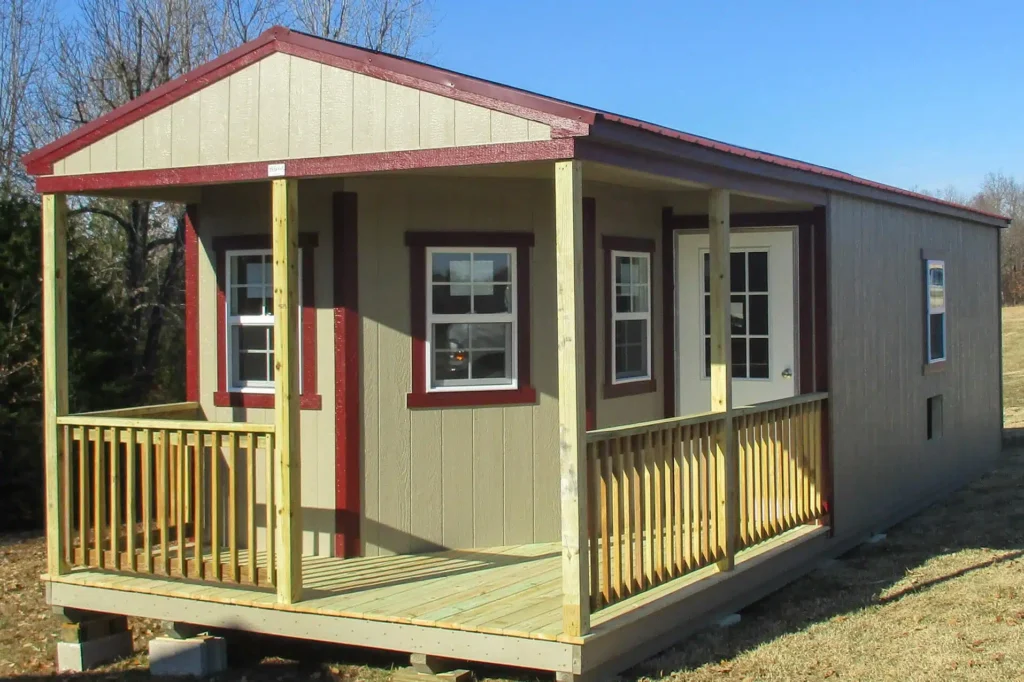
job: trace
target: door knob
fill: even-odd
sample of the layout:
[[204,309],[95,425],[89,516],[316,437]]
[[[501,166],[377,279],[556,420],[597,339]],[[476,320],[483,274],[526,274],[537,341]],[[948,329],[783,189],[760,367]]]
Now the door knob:
[[782,371],[781,375],[782,377],[787,379],[792,378],[793,374],[791,368],[787,367]]

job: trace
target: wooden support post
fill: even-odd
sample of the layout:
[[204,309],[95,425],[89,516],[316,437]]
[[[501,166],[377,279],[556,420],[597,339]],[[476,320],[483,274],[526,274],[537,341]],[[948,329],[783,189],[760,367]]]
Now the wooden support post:
[[67,251],[66,200],[63,194],[50,194],[42,196],[42,259],[43,355],[44,463],[46,494],[46,518],[47,570],[50,575],[59,575],[68,572],[67,560],[62,554],[65,541],[61,515],[68,510],[63,509],[60,497],[65,473],[64,450],[61,446],[61,433],[56,421],[58,417],[68,414],[67,337]]
[[720,571],[727,571],[733,568],[738,525],[738,457],[733,436],[732,415],[732,394],[730,316],[730,204],[728,191],[715,189],[709,193],[710,299],[711,385],[711,411],[725,414],[715,434],[713,443],[717,468],[718,521],[717,526],[720,558],[717,564]]
[[563,626],[565,635],[578,636],[588,633],[590,628],[589,591],[589,552],[587,546],[587,508],[585,427],[583,270],[582,265],[583,244],[581,163],[577,161],[558,161],[555,165],[555,189],[558,385],[563,607]]
[[276,525],[280,530],[281,545],[278,554],[278,599],[280,603],[290,604],[300,600],[302,587],[301,556],[302,549],[299,393],[298,334],[298,224],[297,181],[293,179],[280,179],[272,181],[272,239],[274,306],[275,436],[276,480]]

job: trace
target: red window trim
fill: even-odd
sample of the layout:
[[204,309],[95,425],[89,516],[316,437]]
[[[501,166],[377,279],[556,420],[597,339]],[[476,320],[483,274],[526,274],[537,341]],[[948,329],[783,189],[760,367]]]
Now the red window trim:
[[[654,256],[656,249],[656,243],[653,239],[604,235],[602,239],[602,246],[605,252],[606,288],[607,306],[604,312],[606,340],[604,398],[609,399],[655,392],[657,388],[653,348],[654,296],[653,278]],[[614,303],[614,270],[612,260],[612,251],[638,252],[649,254],[649,276],[651,284],[649,288],[649,306],[651,313],[651,328],[648,332],[651,336],[651,352],[649,356],[649,373],[651,378],[647,380],[626,382],[617,384],[613,382],[614,327],[612,321],[611,307]]]
[[[405,241],[410,251],[410,299],[412,346],[412,391],[406,396],[409,409],[428,408],[467,407],[535,403],[537,399],[536,391],[531,382],[530,311],[530,250],[534,244],[534,233],[506,232],[411,232],[406,232]],[[426,276],[426,251],[427,247],[504,247],[515,248],[517,252],[517,308],[518,388],[509,390],[476,390],[441,392],[428,392],[426,384],[426,290],[424,284]]]
[[[229,390],[227,381],[226,296],[226,251],[271,248],[271,239],[269,235],[237,235],[214,238],[212,244],[216,260],[217,296],[217,389],[214,394],[214,405],[218,407],[235,407],[273,409],[275,402],[273,393],[247,393]],[[322,398],[317,392],[316,317],[314,282],[314,250],[318,244],[318,236],[314,233],[301,233],[299,237],[299,245],[302,250],[302,303],[299,322],[302,326],[302,391],[300,395],[300,408],[307,410],[322,410]]]
[[199,240],[198,236],[199,222],[199,205],[190,203],[186,208],[184,220],[184,243],[185,315],[186,367],[186,401],[198,402],[200,398],[200,374],[199,369],[200,347],[199,322],[198,316],[199,304]]

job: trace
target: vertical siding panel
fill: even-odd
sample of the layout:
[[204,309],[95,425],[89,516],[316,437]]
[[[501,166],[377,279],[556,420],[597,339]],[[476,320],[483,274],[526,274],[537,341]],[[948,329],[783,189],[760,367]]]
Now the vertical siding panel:
[[353,130],[353,152],[358,153],[377,152],[385,150],[386,94],[386,85],[383,81],[359,74],[353,74],[353,97],[354,107]]
[[329,66],[323,65],[321,75],[321,153],[327,156],[349,154],[353,151],[353,73]]
[[117,132],[117,161],[116,166],[118,171],[137,170],[144,168],[144,121],[140,120]]
[[292,56],[290,63],[288,154],[289,158],[305,158],[319,156],[321,152],[321,65],[316,62]]
[[411,365],[409,331],[409,311],[408,253],[403,241],[408,219],[406,198],[391,196],[386,205],[381,204],[382,225],[377,234],[378,270],[375,294],[380,297],[378,337],[378,399],[380,407],[379,442],[379,464],[380,468],[379,491],[381,525],[378,541],[383,553],[406,553],[412,548],[410,532],[411,464],[410,412],[406,406],[406,395],[411,388]]
[[412,450],[411,471],[411,532],[414,536],[412,551],[428,551],[444,545],[442,510],[444,506],[443,488],[442,413],[437,410],[417,410],[410,413],[410,421]]
[[420,129],[419,91],[400,85],[388,82],[385,89],[386,102],[385,111],[385,147],[388,151],[412,149],[420,148]]
[[474,502],[475,544],[481,547],[504,545],[503,534],[504,488],[503,445],[504,428],[502,408],[483,408],[473,410],[473,440],[474,474],[472,487]]
[[199,131],[200,109],[200,93],[197,92],[171,105],[171,166],[176,167],[196,166],[199,162]]
[[228,161],[230,91],[229,79],[223,79],[209,85],[200,91],[199,144],[199,164],[222,164]]
[[65,166],[67,174],[72,175],[85,173],[89,173],[91,168],[91,156],[89,147],[86,147],[68,156],[65,160]]
[[532,334],[532,371],[534,385],[538,393],[538,405],[533,409],[534,541],[539,542],[557,541],[560,537],[560,518],[557,380],[556,296],[554,249],[554,217],[553,194],[549,184],[545,183],[529,194],[527,203],[531,211],[531,221],[535,234],[535,247],[532,251],[532,297],[531,302],[533,315]]
[[456,101],[454,106],[455,112],[455,145],[462,146],[485,144],[490,142],[490,111],[478,106],[462,102]]
[[288,154],[288,135],[290,115],[289,101],[290,89],[290,56],[283,53],[276,53],[262,59],[259,77],[258,141],[258,155],[260,160],[274,160],[286,158]]
[[259,154],[259,141],[260,61],[229,76],[229,101],[228,154],[231,163],[255,161]]
[[455,146],[455,101],[451,99],[425,92],[420,92],[420,148],[434,148]]
[[474,547],[474,482],[473,415],[470,409],[442,410],[442,453],[444,464],[442,473],[443,531],[445,547]]
[[381,417],[378,380],[380,356],[378,345],[378,334],[383,304],[376,295],[379,254],[377,235],[381,227],[378,221],[379,212],[379,196],[369,192],[360,192],[358,205],[359,281],[359,305],[362,330],[361,347],[362,418],[361,429],[363,456],[361,464],[363,520],[360,533],[366,555],[379,555],[378,541],[379,505],[378,485],[380,478],[379,454],[380,448],[379,429]]
[[86,148],[90,154],[90,171],[95,173],[98,172],[108,172],[116,170],[117,158],[117,136],[114,133],[101,139]]
[[551,139],[551,128],[546,124],[533,121],[528,121],[528,139],[531,141],[539,141]]
[[533,494],[533,406],[517,406],[504,408],[504,544],[523,544],[533,542],[534,535],[533,520],[534,503]]
[[[315,275],[318,390],[322,398],[322,409],[317,414],[317,452],[313,455],[318,459],[317,506],[322,520],[317,526],[317,551],[320,556],[333,555],[333,539],[335,531],[336,475],[335,406],[334,396],[335,380],[335,360],[333,294],[334,289],[332,200],[330,190],[311,196],[310,183],[300,183],[300,203],[303,196],[308,197],[305,222],[300,211],[300,224],[304,221],[308,229],[317,229],[320,234],[319,245],[315,252]],[[310,214],[316,215],[314,223]]]
[[491,143],[498,143],[521,142],[529,139],[528,120],[497,111],[491,111]]
[[151,114],[143,119],[144,131],[144,169],[164,168],[170,166],[172,158],[171,150],[172,130],[172,107],[166,107]]

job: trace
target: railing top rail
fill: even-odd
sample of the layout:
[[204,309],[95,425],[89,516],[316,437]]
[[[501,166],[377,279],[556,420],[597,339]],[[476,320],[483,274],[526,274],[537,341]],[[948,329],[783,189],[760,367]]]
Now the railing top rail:
[[162,413],[179,413],[191,411],[198,411],[201,403],[193,401],[181,402],[104,410],[79,413],[73,416],[87,417],[140,417],[155,416]]
[[[671,428],[718,421],[724,418],[725,412],[706,412],[696,414],[598,429],[587,432],[587,443],[598,442],[612,438],[623,437]],[[795,396],[748,406],[733,408],[731,415],[736,416],[759,413],[828,399],[828,392],[820,392]]]
[[682,416],[612,427],[608,427],[587,432],[587,442],[598,442],[606,439],[640,434],[672,427],[693,425],[721,420],[726,414],[721,412],[708,412],[692,415]]
[[823,400],[828,398],[828,392],[820,392],[794,396],[772,401],[765,402],[752,405],[735,408],[732,412],[733,416],[737,416],[760,413],[774,410]]
[[85,415],[70,415],[57,418],[57,424],[64,426],[131,428],[174,431],[235,432],[271,434],[276,430],[273,424],[244,423],[224,423],[195,420],[174,420],[153,418],[141,419],[106,417],[100,417]]

